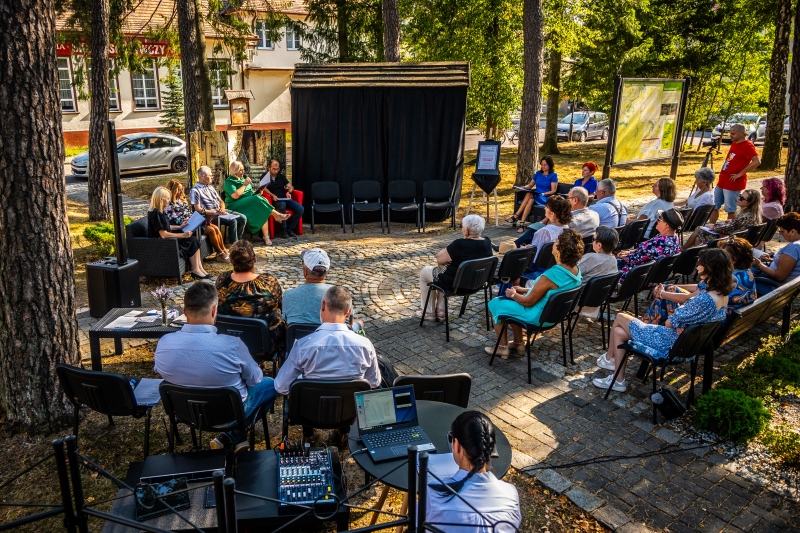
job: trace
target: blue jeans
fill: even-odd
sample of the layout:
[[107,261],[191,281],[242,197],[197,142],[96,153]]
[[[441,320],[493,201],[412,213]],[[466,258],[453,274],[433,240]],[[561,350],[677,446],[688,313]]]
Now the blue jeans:
[[[274,380],[264,376],[258,384],[247,389],[247,397],[243,403],[246,418],[253,423],[252,417],[256,414],[256,410],[260,407],[266,410],[270,408],[278,394],[274,386]],[[237,429],[235,430],[223,433],[231,444],[235,444],[244,441],[247,436],[244,431]],[[268,428],[264,428],[265,432],[268,432]]]
[[281,221],[281,228],[284,229],[288,228],[293,231],[297,227],[299,220],[303,214],[304,210],[303,206],[299,203],[291,199],[286,198],[280,199],[274,202],[274,207],[281,213],[285,214],[287,210],[292,211],[292,214],[287,221]]
[[724,203],[726,213],[736,213],[738,196],[742,191],[727,190],[717,186],[714,190],[715,208],[720,209]]
[[228,227],[228,239],[231,244],[237,242],[237,240],[241,239],[247,223],[247,219],[244,215],[231,211],[227,212],[238,216],[234,219],[226,219],[220,218],[220,224]]

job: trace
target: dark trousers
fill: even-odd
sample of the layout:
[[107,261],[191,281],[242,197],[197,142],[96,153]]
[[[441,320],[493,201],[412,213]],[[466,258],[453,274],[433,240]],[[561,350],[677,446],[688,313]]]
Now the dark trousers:
[[291,199],[286,198],[284,199],[280,199],[274,202],[274,207],[281,213],[285,214],[287,210],[292,212],[292,214],[288,220],[281,222],[281,228],[284,229],[288,228],[293,231],[295,230],[301,217],[304,212],[303,206],[299,203]]
[[518,249],[519,248],[526,245],[530,245],[532,241],[533,235],[536,231],[532,229],[528,229],[522,236],[515,240],[515,243]]
[[233,219],[227,219],[220,217],[220,225],[227,227],[227,239],[231,244],[236,242],[242,238],[247,222],[247,218],[242,214],[230,210],[227,212],[238,216]]

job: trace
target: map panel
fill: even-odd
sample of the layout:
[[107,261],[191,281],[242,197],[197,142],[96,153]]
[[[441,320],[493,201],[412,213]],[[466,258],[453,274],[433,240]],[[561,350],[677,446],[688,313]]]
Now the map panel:
[[613,161],[616,164],[671,158],[676,147],[675,129],[684,82],[634,81],[623,81]]

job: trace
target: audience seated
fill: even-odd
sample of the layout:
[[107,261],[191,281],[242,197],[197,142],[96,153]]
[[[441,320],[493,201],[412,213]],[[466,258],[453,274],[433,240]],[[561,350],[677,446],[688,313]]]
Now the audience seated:
[[492,473],[491,456],[496,444],[495,428],[487,416],[476,411],[465,411],[454,420],[447,437],[452,450],[452,459],[459,469],[454,475],[450,475],[453,467],[449,465],[448,454],[438,454],[430,458],[429,471],[435,474],[461,497],[456,496],[437,479],[429,475],[426,505],[426,520],[445,533],[460,533],[467,531],[478,533],[514,533],[521,523],[521,514],[518,491],[514,485],[500,480]]
[[[614,253],[619,241],[619,237],[615,229],[604,226],[599,226],[596,231],[592,245],[594,253],[585,253],[577,265],[580,271],[582,278],[581,286],[585,286],[592,278],[618,273],[618,269],[617,260]],[[581,315],[590,318],[596,318],[599,310],[599,307],[584,307],[581,311]]]
[[676,233],[684,223],[682,215],[674,209],[659,211],[656,221],[656,229],[659,235],[641,243],[634,251],[620,252],[617,255],[619,269],[622,273],[620,281],[621,283],[629,271],[635,267],[663,257],[668,257],[676,254],[681,251],[679,239]]
[[[731,237],[724,245],[720,246],[731,258],[733,265],[733,289],[728,298],[728,305],[725,314],[730,315],[731,310],[744,306],[752,302],[757,298],[755,276],[750,270],[750,266],[753,260],[751,243],[744,239]],[[706,283],[702,281],[698,284],[686,285],[660,284],[653,291],[654,299],[646,313],[642,316],[641,321],[648,324],[662,324],[673,314],[677,308],[699,294],[699,292],[706,289]]]
[[587,237],[593,235],[599,226],[599,215],[595,212],[588,209],[587,205],[589,200],[590,195],[586,188],[579,187],[573,187],[567,195],[567,200],[570,202],[572,219],[568,227],[578,232],[583,237]]
[[643,207],[637,216],[633,217],[628,217],[626,224],[630,224],[636,220],[649,219],[650,223],[645,232],[645,236],[649,236],[655,226],[661,211],[669,210],[673,208],[676,195],[676,189],[674,181],[670,178],[661,178],[654,183],[652,189],[657,199],[651,201]]
[[695,180],[695,190],[686,200],[674,203],[674,207],[687,206],[692,209],[707,205],[715,205],[713,189],[715,178],[714,170],[709,167],[702,167],[694,172]]
[[567,228],[572,219],[572,214],[569,201],[560,196],[551,196],[545,204],[546,225],[539,227],[539,229],[531,228],[521,237],[514,241],[518,248],[533,246],[537,247],[537,257],[544,245],[548,243],[555,242],[558,236]]
[[256,194],[252,187],[250,178],[244,176],[244,165],[238,161],[232,161],[229,166],[230,174],[226,180],[224,188],[228,199],[228,206],[246,216],[252,233],[262,232],[265,244],[272,245],[269,237],[268,224],[268,219],[271,215],[276,221],[285,221],[289,216],[276,211],[263,196]]
[[547,199],[556,193],[558,184],[558,180],[557,173],[554,172],[554,164],[551,156],[548,155],[541,158],[540,163],[541,170],[537,171],[532,178],[530,183],[521,188],[532,189],[539,194],[530,193],[526,193],[517,211],[506,221],[511,222],[521,221],[520,228],[517,233],[523,233],[525,225],[533,205],[544,205]]
[[423,267],[420,273],[420,309],[415,314],[419,319],[424,311],[426,320],[445,319],[445,309],[437,307],[441,299],[443,305],[443,298],[439,291],[433,291],[428,302],[428,309],[423,309],[429,291],[428,282],[435,282],[445,290],[452,288],[459,266],[465,261],[489,257],[493,255],[492,243],[488,237],[483,237],[482,233],[485,227],[485,220],[478,215],[468,215],[462,219],[462,229],[463,237],[455,240],[436,254],[437,266],[429,266]]
[[[154,370],[169,383],[191,387],[235,387],[240,391],[246,417],[251,417],[260,405],[268,409],[277,396],[272,378],[263,377],[262,371],[253,359],[244,343],[236,337],[217,334],[214,325],[218,312],[217,290],[209,283],[199,281],[186,290],[184,297],[184,312],[188,322],[179,331],[166,335],[159,340],[154,356]],[[210,444],[211,449],[220,449],[234,446],[235,451],[247,446],[244,431],[235,430],[219,434]]]
[[684,249],[707,243],[712,240],[725,237],[730,234],[747,229],[754,225],[761,225],[761,195],[759,191],[752,189],[748,189],[740,192],[737,199],[738,210],[734,219],[722,221],[708,226],[696,228],[684,245]]
[[776,289],[776,283],[781,284],[791,281],[800,275],[800,241],[800,217],[799,213],[789,212],[777,220],[778,232],[788,243],[772,256],[768,254],[763,254],[753,260],[753,268],[756,276],[757,290],[760,297]]
[[590,198],[594,198],[597,189],[598,183],[594,176],[599,167],[594,162],[590,161],[583,165],[582,170],[582,177],[575,181],[574,187],[581,187],[587,190],[587,192]]
[[[197,182],[190,191],[190,202],[194,210],[205,216],[211,217],[213,216],[234,215],[235,217],[227,223],[230,227],[229,241],[235,242],[242,237],[247,221],[246,217],[239,213],[235,213],[226,209],[215,187],[212,183],[211,170],[208,166],[200,166],[197,171]],[[218,161],[215,167],[217,171],[221,173],[222,164]]]
[[172,225],[164,211],[171,200],[171,195],[168,189],[161,187],[157,187],[152,194],[147,218],[148,226],[148,238],[177,239],[178,244],[182,257],[189,260],[191,267],[191,276],[196,279],[207,279],[212,276],[204,270],[200,252],[200,245],[193,232],[187,231],[176,232],[173,230],[181,230],[188,224],[188,220],[180,224]]
[[[168,183],[167,187],[171,195],[171,201],[164,210],[169,219],[171,225],[180,225],[189,220],[194,211],[183,199],[184,188],[180,181],[172,178]],[[207,221],[199,227],[208,238],[217,255],[216,260],[220,262],[229,262],[229,258],[228,253],[225,249],[220,229],[215,225]]]
[[[638,348],[656,358],[665,358],[684,328],[691,325],[709,322],[720,321],[725,318],[728,304],[728,296],[732,290],[733,265],[729,254],[718,248],[703,250],[699,256],[697,271],[705,286],[698,294],[676,309],[663,325],[648,324],[626,313],[617,313],[610,336],[608,352],[597,360],[598,366],[603,369],[614,371],[622,364],[624,353],[618,346],[630,341]],[[598,388],[607,389],[613,382],[613,390],[621,392],[626,391],[625,370],[623,366],[615,382],[613,373],[605,378],[595,378],[592,383]]]
[[220,275],[216,282],[219,301],[219,312],[223,315],[238,316],[263,320],[269,327],[270,345],[266,353],[270,354],[284,346],[286,326],[283,320],[281,311],[282,303],[282,289],[278,280],[270,273],[256,273],[257,257],[250,243],[246,241],[239,241],[231,246],[230,255],[233,269]]
[[599,224],[612,228],[625,225],[627,221],[628,213],[627,209],[619,200],[615,198],[616,188],[615,182],[611,178],[607,178],[600,181],[597,186],[596,194],[597,202],[588,208],[599,214]]
[[[516,318],[527,323],[539,325],[539,319],[548,299],[557,293],[580,287],[582,278],[577,264],[583,253],[584,246],[581,236],[573,230],[565,229],[558,237],[553,248],[553,253],[557,264],[540,275],[530,288],[516,286],[506,289],[503,296],[491,300],[488,305],[495,322],[495,332],[499,336],[504,322],[499,322],[500,315]],[[507,360],[511,349],[516,349],[519,354],[525,353],[525,342],[521,327],[511,325],[515,340],[512,344],[507,341],[507,329],[503,333],[496,353]],[[490,354],[494,353],[494,346],[485,347],[486,352]]]
[[282,238],[292,238],[296,237],[295,230],[304,212],[303,206],[291,198],[291,193],[295,190],[284,174],[280,172],[280,162],[273,158],[270,162],[268,170],[261,179],[258,191],[261,195],[270,197],[273,205],[277,211],[285,214],[287,210],[292,211],[292,215],[286,220],[281,221],[280,225],[281,230],[278,236]]
[[[325,292],[318,315],[322,323],[315,332],[296,341],[289,353],[275,380],[275,387],[279,394],[288,394],[292,383],[298,379],[313,379],[328,380],[365,378],[374,389],[381,385],[381,372],[377,355],[371,342],[363,336],[357,334],[348,328],[345,323],[351,312],[352,306],[352,296],[346,288],[339,286],[333,286]],[[339,442],[345,442],[350,428],[340,428],[339,433]],[[312,440],[313,436],[312,428],[304,428],[304,440]],[[386,359],[382,363],[391,367]]]
[[784,183],[780,178],[772,177],[763,180],[760,189],[762,195],[763,201],[761,213],[763,221],[769,221],[777,219],[784,215],[784,205],[786,201],[786,196]]

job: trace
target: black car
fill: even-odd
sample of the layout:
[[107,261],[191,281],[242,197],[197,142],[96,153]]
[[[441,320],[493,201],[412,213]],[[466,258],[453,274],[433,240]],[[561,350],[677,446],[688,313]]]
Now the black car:
[[567,141],[569,136],[570,122],[572,119],[573,125],[572,129],[573,133],[572,141],[584,142],[592,138],[607,139],[609,128],[609,121],[608,116],[603,112],[576,112],[561,119],[557,125],[557,136],[559,141]]

